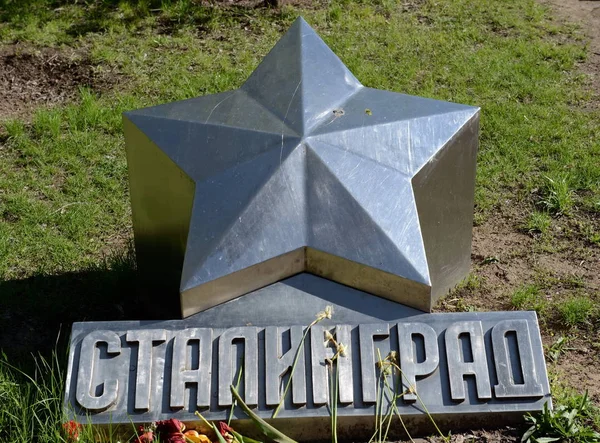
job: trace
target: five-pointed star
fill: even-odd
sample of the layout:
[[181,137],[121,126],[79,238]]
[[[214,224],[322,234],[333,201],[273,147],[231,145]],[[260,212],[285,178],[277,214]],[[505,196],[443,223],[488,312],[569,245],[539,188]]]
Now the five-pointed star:
[[[478,119],[478,108],[367,88],[362,85],[301,17],[296,21],[240,89],[126,113],[126,132],[132,189],[132,200],[138,252],[156,239],[144,239],[144,232],[161,231],[160,225],[171,225],[170,241],[180,244],[184,258],[181,270],[180,290],[184,317],[304,270],[423,309],[430,309],[432,289],[440,271],[433,268],[421,225],[423,219],[412,180],[439,152],[456,141],[458,133]],[[158,198],[182,202],[189,210],[172,210],[179,222],[169,221],[169,214],[151,216],[145,206],[156,204],[146,190],[133,186],[137,176],[161,169],[155,165],[143,170],[138,156],[150,163],[152,155],[139,149],[144,144],[146,151],[157,148],[172,162],[193,182],[193,197],[165,179],[160,190]],[[476,144],[455,148],[474,159]],[[466,176],[474,175],[474,162]]]

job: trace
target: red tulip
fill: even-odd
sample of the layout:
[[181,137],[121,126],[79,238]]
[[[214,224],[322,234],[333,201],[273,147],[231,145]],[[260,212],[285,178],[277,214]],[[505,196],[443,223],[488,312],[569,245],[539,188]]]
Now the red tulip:
[[154,436],[152,431],[145,431],[138,436],[136,441],[134,442],[137,443],[153,443],[154,441]]
[[180,421],[176,419],[169,419],[167,420],[158,421],[156,429],[157,433],[162,434],[171,434],[182,433],[186,426]]
[[74,442],[79,440],[79,436],[81,427],[81,425],[73,420],[63,423],[62,426],[67,439],[70,442]]

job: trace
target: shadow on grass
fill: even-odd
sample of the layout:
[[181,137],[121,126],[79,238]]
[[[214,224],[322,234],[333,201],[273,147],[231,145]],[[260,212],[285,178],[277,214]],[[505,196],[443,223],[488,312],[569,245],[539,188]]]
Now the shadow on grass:
[[59,275],[38,275],[21,280],[0,281],[0,348],[10,360],[22,361],[31,359],[30,354],[48,356],[55,349],[61,352],[66,349],[72,323],[78,321],[117,320],[132,320],[142,318],[147,315],[145,308],[139,305],[139,291],[136,276],[134,255],[131,247],[125,254],[107,259],[103,264],[87,270]]
[[247,17],[252,9],[272,9],[279,5],[278,0],[142,0],[88,0],[79,3],[75,0],[0,0],[0,22],[7,22],[16,25],[29,23],[29,18],[35,16],[39,21],[44,22],[56,18],[56,14],[60,14],[69,6],[76,5],[84,9],[84,14],[77,18],[70,16],[72,22],[65,32],[72,37],[79,37],[91,33],[106,32],[117,22],[132,28],[136,28],[149,17],[155,17],[158,32],[162,34],[170,34],[184,24],[196,26],[200,32],[207,32],[217,24],[247,23]]

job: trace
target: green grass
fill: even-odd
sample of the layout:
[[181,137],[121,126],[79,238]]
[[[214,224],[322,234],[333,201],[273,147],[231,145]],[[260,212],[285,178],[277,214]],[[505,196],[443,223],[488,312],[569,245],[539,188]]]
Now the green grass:
[[[12,365],[4,355],[0,356],[0,429],[0,442],[7,443],[34,442],[39,443],[72,443],[76,441],[83,443],[117,443],[121,441],[113,427],[99,428],[87,423],[79,424],[70,434],[65,428],[68,418],[62,408],[65,380],[63,370],[66,361],[54,351],[49,358],[38,356],[27,360],[33,367],[31,371],[32,375]],[[136,429],[132,426],[131,435],[135,435]]]
[[[0,38],[3,42],[29,42],[35,45],[68,45],[88,51],[96,64],[117,69],[126,81],[119,82],[117,90],[98,96],[84,90],[78,103],[54,110],[39,110],[31,123],[9,122],[1,156],[0,185],[5,191],[0,208],[5,221],[0,228],[0,243],[0,278],[9,279],[76,270],[98,261],[110,245],[122,246],[122,239],[131,238],[126,172],[120,116],[123,110],[227,90],[239,86],[297,15],[302,14],[365,85],[481,106],[482,126],[476,197],[477,220],[482,223],[507,195],[516,195],[525,203],[528,191],[540,189],[537,205],[552,214],[569,214],[574,206],[597,214],[600,191],[600,166],[595,159],[600,152],[600,128],[594,123],[598,115],[576,107],[585,100],[584,78],[573,69],[587,55],[576,31],[551,21],[545,8],[532,1],[428,2],[407,11],[394,2],[353,2],[336,0],[320,9],[248,10],[202,6],[190,1],[61,3],[59,8],[44,7],[46,2],[39,0],[36,8],[21,6],[27,2],[5,2]],[[532,229],[547,229],[545,219],[534,219]],[[166,27],[169,34],[156,32]]]
[[564,324],[571,327],[578,326],[587,323],[595,314],[596,306],[593,300],[585,296],[579,296],[561,302],[558,306],[558,310],[561,319]]
[[[548,442],[552,441],[561,442],[586,443],[596,443],[600,441],[600,409],[591,400],[586,390],[580,392],[569,385],[567,380],[556,369],[557,358],[549,361],[549,371],[551,389],[553,396],[554,411],[545,410],[541,413],[529,418],[528,421],[531,426],[524,432],[524,443]],[[566,339],[562,338],[557,341],[566,344]],[[525,437],[529,436],[529,441]]]
[[[459,0],[404,2],[385,0],[331,0],[309,9],[286,7],[280,10],[217,7],[195,0],[80,0],[0,0],[0,44],[34,48],[50,46],[60,50],[73,50],[89,55],[98,72],[119,77],[114,88],[106,91],[81,90],[76,101],[49,109],[39,107],[30,118],[5,121],[0,129],[0,304],[7,330],[25,331],[1,343],[11,362],[22,362],[22,354],[39,350],[49,354],[60,326],[76,320],[137,318],[142,307],[132,298],[135,264],[131,256],[131,220],[121,122],[122,111],[239,87],[296,17],[302,15],[366,86],[481,106],[481,131],[476,193],[476,218],[478,225],[494,218],[507,200],[527,214],[515,221],[517,227],[542,237],[547,253],[556,249],[557,227],[577,225],[577,229],[562,229],[560,236],[583,238],[589,247],[597,248],[600,241],[600,125],[600,112],[584,107],[590,97],[586,79],[576,68],[588,56],[579,29],[557,22],[546,7],[533,0]],[[538,310],[540,316],[555,317],[564,325],[585,330],[598,321],[598,293],[585,294],[580,281],[545,275],[523,283],[510,297],[513,308]],[[35,413],[30,415],[39,383],[2,368],[2,394],[28,402],[10,408],[22,415],[17,426],[4,427],[11,419],[3,410],[0,441],[21,441],[20,433],[37,429]],[[546,301],[544,292],[555,285],[573,291],[562,303]],[[61,420],[51,413],[53,424],[39,441],[61,441],[55,425]],[[485,282],[475,273],[462,285],[464,290],[479,291]],[[471,310],[468,300],[461,300],[459,310]],[[24,323],[34,332],[19,329]]]
[[32,377],[11,366],[5,356],[0,357],[0,401],[2,405],[0,409],[0,441],[10,443],[21,441],[59,442],[64,441],[61,437],[60,433],[63,417],[61,408],[64,382],[62,368],[64,364],[59,364],[56,354],[50,359],[39,358],[35,360],[35,370]]
[[0,237],[8,239],[8,243],[0,246],[0,275],[5,279],[19,278],[39,273],[69,272],[97,263],[103,251],[112,240],[129,237],[130,214],[127,198],[126,163],[121,152],[120,113],[124,108],[114,104],[110,106],[88,91],[82,89],[79,103],[55,110],[38,109],[29,125],[19,121],[6,123],[7,140],[0,168],[0,186],[4,191],[4,197],[0,202],[0,215],[3,219],[0,229]]
[[556,215],[568,215],[573,205],[573,199],[574,193],[571,187],[569,176],[566,174],[560,174],[553,178],[548,176],[545,177],[546,181],[543,191],[544,196],[540,202],[541,207],[542,206],[549,212]]
[[524,227],[526,231],[532,234],[546,234],[551,226],[552,220],[548,213],[544,212],[537,211],[533,211],[529,216],[526,221]]
[[555,299],[547,297],[544,293],[544,288],[551,288],[558,284],[567,289],[575,289],[575,294],[581,293],[577,289],[583,284],[580,278],[576,277],[559,279],[550,278],[551,282],[547,278],[535,284],[524,284],[520,286],[512,293],[510,301],[513,308],[519,310],[535,310],[542,322],[555,324],[570,328],[591,326],[598,315],[598,301],[592,295],[570,295],[566,297],[562,296]]
[[542,413],[535,416],[529,414],[526,418],[531,426],[525,433],[522,440],[525,443],[537,443],[558,441],[563,442],[592,443],[600,442],[600,434],[593,428],[595,417],[598,413],[597,409],[590,400],[587,394],[581,395],[574,395],[566,399],[565,404],[559,404],[552,411],[546,404]]
[[518,310],[534,310],[540,315],[544,314],[548,307],[548,303],[544,296],[537,285],[527,284],[521,286],[515,290],[511,297],[511,303],[514,308]]
[[456,290],[459,291],[462,289],[470,290],[472,291],[480,289],[482,285],[482,278],[474,273],[470,273],[464,280],[457,285]]

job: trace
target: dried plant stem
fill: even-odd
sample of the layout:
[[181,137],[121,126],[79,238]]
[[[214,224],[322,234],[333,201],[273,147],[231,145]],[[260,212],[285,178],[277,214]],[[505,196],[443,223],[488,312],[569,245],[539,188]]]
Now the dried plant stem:
[[304,343],[308,334],[312,327],[318,323],[326,318],[331,318],[332,314],[332,308],[328,305],[323,312],[318,313],[315,320],[311,323],[308,326],[304,332],[302,338],[294,356],[293,362],[291,367],[290,374],[279,403],[273,413],[272,418],[276,418],[279,412],[285,401],[288,392],[291,385],[293,376],[295,371],[298,360],[301,354],[304,350]]
[[304,343],[307,336],[311,328],[315,325],[317,321],[315,320],[308,326],[303,335],[300,343],[296,351],[293,362],[291,368],[288,380],[286,384],[282,395],[279,403],[273,413],[272,418],[276,418],[280,410],[284,403],[288,393],[299,357],[304,349]]
[[399,410],[395,404],[394,406],[395,412],[397,415],[403,428],[403,429],[411,442],[414,443],[415,443],[407,428],[401,415]]
[[[375,440],[380,443],[381,439],[380,431],[381,427],[381,420],[383,397],[383,391],[381,387],[382,384],[380,380],[378,379],[376,394],[375,415],[375,429],[373,434],[369,441],[371,443]],[[383,362],[379,349],[377,348],[378,357],[377,366],[380,370],[380,377],[382,373],[381,369],[383,364]]]
[[393,390],[386,379],[385,381],[389,391],[393,392],[393,401],[391,405],[392,406],[390,420],[389,418],[388,427],[384,439],[387,440],[388,431],[394,414],[395,413],[398,417],[404,431],[411,442],[414,443],[414,441],[404,422],[404,421],[397,406],[397,401],[403,397],[405,393],[398,394],[397,389],[402,386],[401,383],[401,376],[399,376],[398,381],[396,385],[396,390]]
[[379,429],[378,422],[378,415],[380,403],[379,395],[380,387],[379,389],[379,384],[378,382],[376,394],[375,415],[375,429],[373,434],[369,440],[368,443],[373,443],[378,433],[378,427]]
[[381,434],[383,426],[383,400],[385,396],[384,391],[384,382],[386,379],[386,372],[383,367],[383,362],[381,357],[381,353],[379,348],[377,348],[378,359],[379,363],[380,371],[380,378],[379,385],[381,386],[380,391],[380,401],[378,419],[379,417],[378,432],[378,441],[379,443],[383,442],[382,438],[382,434]]
[[388,398],[393,399],[389,402],[385,417],[383,423],[387,420],[387,425],[383,437],[382,441],[387,441],[387,438],[391,424],[394,414],[394,408],[397,398],[396,394],[391,388],[388,381],[386,376],[384,375],[384,381]]
[[[380,434],[385,424],[385,432],[382,438],[380,435],[380,442],[385,442],[387,439],[394,414],[394,410],[397,409],[396,402],[399,397],[394,389],[392,389],[388,380],[388,369],[390,368],[389,363],[385,362],[390,358],[388,357],[384,360],[381,359],[381,354],[378,348],[378,354],[380,370],[380,382],[383,385],[381,398],[382,400],[382,404],[380,408]],[[388,399],[387,409],[383,417],[383,401],[384,397]],[[407,432],[407,435],[411,436]]]
[[337,428],[339,394],[339,367],[338,363],[339,357],[346,357],[346,351],[347,347],[342,343],[337,341],[331,333],[328,330],[325,335],[326,339],[325,346],[331,345],[336,351],[333,357],[325,360],[329,371],[330,379],[329,387],[330,393],[329,397],[330,399],[331,426],[332,430],[332,443],[338,443]]
[[[428,409],[416,390],[414,386],[409,386],[410,391],[415,394],[419,402],[428,416],[430,420],[433,424],[441,438],[445,441],[450,441],[450,438],[442,433],[437,424],[431,415]],[[398,364],[392,362],[392,364],[399,372],[403,378],[409,382],[408,378],[407,378]]]
[[[338,397],[339,385],[338,387],[339,379],[339,366],[337,365],[337,361],[339,354],[336,354],[330,361],[329,369],[330,375],[330,407],[331,417],[332,439],[332,443],[338,443],[337,430],[337,413]],[[332,369],[335,364],[335,371]]]

